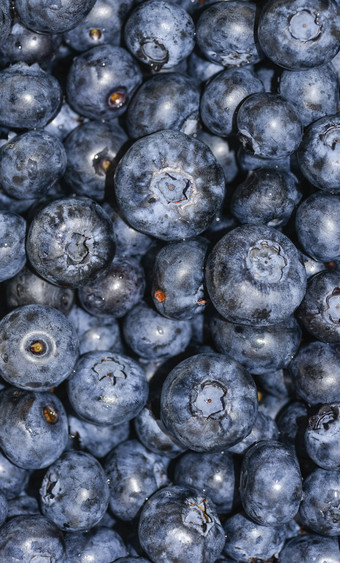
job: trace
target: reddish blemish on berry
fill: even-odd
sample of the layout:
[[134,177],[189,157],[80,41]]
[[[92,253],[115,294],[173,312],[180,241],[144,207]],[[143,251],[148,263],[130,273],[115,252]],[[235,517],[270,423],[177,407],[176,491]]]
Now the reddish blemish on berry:
[[160,303],[164,302],[166,298],[166,294],[162,291],[160,290],[156,290],[154,294],[155,299]]

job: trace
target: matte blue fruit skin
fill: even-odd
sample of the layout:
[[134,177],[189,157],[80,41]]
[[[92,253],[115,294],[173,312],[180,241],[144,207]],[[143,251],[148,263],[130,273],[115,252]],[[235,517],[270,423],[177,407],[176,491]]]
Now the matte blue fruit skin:
[[[300,451],[295,451],[299,457],[306,455],[306,453],[303,447],[303,439],[304,431],[306,427],[308,419],[308,413],[306,404],[301,401],[293,401],[283,406],[283,407],[279,412],[276,418],[276,420],[280,435],[280,441],[287,445],[293,446],[295,449],[298,444]],[[301,437],[302,439],[302,445],[301,442]]]
[[25,493],[21,493],[21,495],[15,498],[8,501],[8,512],[7,516],[8,520],[15,516],[30,515],[41,515],[40,509],[38,501],[36,497],[30,496]]
[[302,138],[302,124],[298,114],[294,106],[289,102],[280,96],[275,94],[265,92],[263,93],[255,93],[247,97],[242,103],[237,114],[237,123],[238,135],[245,149],[252,154],[264,158],[276,159],[286,157],[292,154],[298,147]]
[[30,65],[37,63],[44,69],[46,69],[58,50],[61,43],[61,37],[56,35],[36,33],[26,27],[17,21],[12,25],[5,44],[0,49],[0,64],[3,69],[13,63],[24,62]]
[[244,99],[251,94],[264,91],[263,84],[255,75],[252,71],[247,68],[233,68],[222,71],[205,85],[201,99],[200,110],[201,108],[201,117],[204,124],[211,133],[222,136],[228,136],[235,132],[236,126],[236,117],[237,109]]
[[226,320],[236,323],[248,325],[267,326],[282,322],[292,315],[304,297],[306,286],[306,272],[300,254],[297,249],[287,237],[274,228],[254,225],[242,225],[223,236],[208,255],[205,272],[206,285],[209,297],[217,310]]
[[1,492],[5,494],[6,498],[10,500],[20,495],[27,484],[29,476],[28,470],[19,467],[11,462],[5,455],[0,452],[0,474]]
[[0,34],[1,36],[1,40],[0,45],[6,42],[10,33],[11,27],[11,20],[10,1],[8,0],[1,0],[0,6],[1,24],[1,30]]
[[31,129],[44,127],[57,113],[62,101],[62,95],[60,86],[57,80],[51,75],[41,69],[38,64],[30,66],[24,63],[17,63],[7,68],[0,71],[0,95],[1,99],[0,108],[0,125],[10,128],[27,129]]
[[124,521],[132,521],[137,515],[147,499],[155,492],[168,484],[167,469],[169,459],[151,452],[136,440],[127,440],[116,447],[107,457],[105,463],[105,469],[110,482],[110,499],[109,503],[111,511],[113,515]]
[[51,5],[48,0],[33,0],[28,3],[23,0],[16,0],[15,5],[16,9],[23,24],[35,31],[46,33],[62,33],[76,26],[87,14],[95,4],[95,0],[62,0],[58,5]]
[[338,114],[335,114],[322,117],[311,124],[304,133],[303,138],[297,153],[298,161],[300,169],[309,182],[318,188],[327,192],[336,193],[340,192],[340,174],[339,170],[340,156],[340,151],[338,142],[340,133],[340,118]]
[[156,417],[147,404],[134,419],[134,425],[139,441],[149,450],[160,455],[166,456],[171,459],[177,457],[186,450],[167,432],[161,420]]
[[272,371],[268,374],[264,374],[256,376],[256,383],[265,391],[279,398],[284,397],[289,397],[294,394],[294,386],[293,386],[291,374],[288,369],[284,368],[278,370]]
[[230,146],[226,139],[218,136],[212,135],[204,130],[199,130],[196,135],[197,139],[205,143],[209,147],[219,164],[222,166],[226,183],[232,182],[238,174],[238,165],[237,167],[235,152],[232,146]]
[[[328,63],[337,54],[339,47],[337,39],[340,28],[339,13],[336,3],[331,0],[324,2],[320,0],[293,0],[287,4],[285,0],[272,0],[265,5],[261,12],[258,25],[258,36],[261,47],[266,55],[277,65],[292,70],[304,70]],[[310,14],[311,22],[302,22],[297,20],[292,22],[292,18],[296,17],[301,18],[300,14],[306,11]],[[299,27],[302,33],[296,32]],[[292,30],[290,25],[294,26]]]
[[232,358],[243,365],[250,373],[258,375],[263,374],[268,374],[268,377],[274,371],[288,366],[294,356],[297,352],[300,345],[301,335],[301,330],[299,325],[293,316],[287,318],[284,322],[266,327],[260,327],[248,326],[232,323],[215,314],[211,319],[210,326],[212,338],[217,351],[226,355]]
[[127,356],[112,352],[90,352],[81,356],[73,372],[67,383],[68,396],[72,406],[77,414],[86,421],[99,425],[120,424],[135,417],[145,405],[148,394],[148,384],[143,370],[134,360]]
[[340,426],[339,413],[339,404],[330,404],[322,405],[314,416],[310,417],[304,436],[306,449],[308,454],[315,463],[321,468],[329,470],[340,470],[340,449],[339,430]]
[[162,0],[150,0],[136,7],[132,12],[126,22],[124,32],[124,39],[127,47],[138,60],[148,65],[156,70],[172,68],[183,60],[192,52],[195,42],[194,36],[195,32],[194,22],[189,14],[181,7]]
[[278,440],[279,436],[279,431],[278,427],[276,423],[271,417],[267,416],[262,412],[258,411],[258,413],[255,422],[251,431],[246,437],[235,445],[228,449],[228,453],[236,454],[241,455],[245,454],[249,447],[255,444],[261,440]]
[[190,321],[186,320],[168,319],[150,307],[142,301],[129,311],[125,317],[123,323],[123,334],[126,342],[135,354],[145,359],[152,360],[174,356],[184,351],[189,344],[192,332]]
[[223,65],[219,64],[209,61],[198,52],[194,50],[188,58],[188,74],[203,83],[220,72],[224,69]]
[[287,523],[295,517],[299,509],[302,496],[302,478],[297,458],[290,448],[274,440],[262,440],[248,449],[243,459],[240,478],[240,494],[243,507],[248,516],[256,522],[265,526],[281,526]]
[[0,416],[0,441],[1,449],[11,462],[24,469],[39,469],[47,467],[57,459],[65,449],[68,437],[67,416],[61,401],[51,392],[31,392],[11,387],[1,392],[0,403],[1,407]]
[[63,102],[59,110],[56,115],[43,129],[52,135],[56,136],[59,140],[64,141],[69,133],[73,130],[78,127],[82,119],[79,114],[73,111],[64,99]]
[[92,455],[82,452],[66,452],[48,469],[42,481],[40,489],[40,501],[42,513],[62,530],[69,531],[83,531],[88,530],[97,524],[106,512],[109,500],[109,487],[107,478],[103,469],[99,462]]
[[108,350],[123,353],[123,345],[121,340],[120,329],[117,320],[113,318],[109,318],[105,319],[94,316],[84,311],[81,307],[74,305],[70,314],[69,319],[75,326],[79,339],[79,349],[80,355],[90,352],[99,351],[106,351]]
[[227,452],[207,453],[186,452],[175,464],[174,484],[176,485],[192,487],[202,494],[206,494],[215,505],[218,514],[228,514],[234,509],[234,498],[236,478],[235,473],[233,455]]
[[120,558],[115,561],[115,563],[151,563],[150,560],[143,557],[138,557],[129,556],[121,558]]
[[11,278],[18,273],[25,264],[26,260],[25,244],[26,228],[26,222],[24,218],[14,213],[7,211],[0,211],[0,238],[1,242],[0,247],[0,283]]
[[235,444],[240,441],[249,434],[254,424],[257,413],[257,395],[255,385],[251,377],[240,364],[220,354],[202,353],[191,357],[181,362],[169,373],[162,387],[161,402],[161,418],[168,431],[184,446],[194,451],[203,452],[217,452]]
[[[143,509],[140,517],[138,533],[140,542],[147,555],[154,561],[158,563],[166,563],[172,559],[180,563],[186,563],[191,560],[200,563],[214,563],[216,559],[221,553],[225,540],[223,530],[215,509],[209,498],[188,487],[173,486],[161,489],[148,500]],[[180,539],[185,536],[185,543]]]
[[85,563],[92,560],[98,563],[110,563],[118,558],[123,557],[128,554],[126,547],[123,540],[117,532],[107,527],[99,526],[89,531],[83,532],[73,532],[65,533],[64,538],[66,555],[68,563]]
[[339,553],[339,548],[337,538],[324,537],[314,534],[309,534],[296,537],[289,540],[280,553],[280,563],[290,563],[293,561],[298,561],[301,563],[309,563],[312,561],[319,563],[326,561],[330,563],[336,563],[340,560]]
[[26,243],[26,250],[29,261],[39,275],[54,284],[74,288],[81,286],[100,275],[111,262],[114,256],[115,250],[114,236],[112,230],[112,224],[108,216],[98,203],[87,198],[71,197],[50,202],[36,215],[30,225]]
[[330,471],[318,468],[316,469],[305,479],[303,487],[303,498],[300,507],[299,513],[302,524],[308,527],[318,534],[331,537],[339,535],[340,526],[339,519],[339,504],[338,500],[340,491],[340,471]]
[[111,219],[116,243],[116,255],[125,257],[134,256],[140,256],[145,254],[152,244],[152,239],[148,236],[134,229],[106,202],[102,206]]
[[[79,346],[76,332],[71,322],[58,310],[48,306],[32,304],[19,307],[4,316],[0,323],[0,374],[10,384],[23,389],[39,391],[46,391],[58,385],[69,376],[77,360],[79,352]],[[41,353],[35,352],[33,347],[38,344],[43,348]]]
[[160,130],[169,129],[178,130],[188,134],[193,133],[197,128],[199,117],[199,110],[200,92],[197,80],[184,74],[176,73],[166,73],[157,75],[144,82],[132,99],[127,112],[127,129],[130,137],[137,138],[153,133]]
[[22,516],[17,516],[8,521],[0,530],[0,560],[5,561],[28,563],[32,561],[41,559],[42,554],[52,563],[66,563],[63,536],[58,528],[41,515],[24,515]]
[[237,152],[237,161],[242,171],[248,173],[249,171],[256,170],[260,168],[263,168],[275,170],[282,170],[287,171],[290,167],[290,156],[286,156],[281,158],[273,158],[269,157],[265,158],[261,158],[259,155],[251,154],[241,146],[240,146]]
[[2,526],[5,521],[7,517],[8,511],[8,501],[5,495],[1,490],[0,493],[0,526]]
[[[118,117],[126,111],[128,103],[134,91],[142,81],[142,75],[137,64],[127,50],[121,47],[105,44],[91,49],[74,58],[67,79],[67,96],[68,102],[73,109],[80,114],[91,119],[109,121]],[[119,94],[119,98],[110,102],[110,97],[115,94]]]

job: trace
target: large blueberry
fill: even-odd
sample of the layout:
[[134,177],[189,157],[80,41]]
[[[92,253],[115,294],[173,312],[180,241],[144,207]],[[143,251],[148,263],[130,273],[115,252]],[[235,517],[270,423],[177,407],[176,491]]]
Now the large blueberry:
[[26,230],[26,222],[24,218],[15,213],[7,211],[0,211],[0,282],[10,279],[18,273],[25,264],[26,260],[25,244]]
[[340,529],[340,510],[339,506],[340,484],[340,471],[328,470],[317,468],[305,479],[303,487],[303,497],[299,512],[302,524],[309,527],[318,534],[329,536],[338,536]]
[[23,0],[15,0],[15,7],[22,23],[35,31],[46,33],[62,33],[74,27],[84,18],[94,5],[96,0],[62,0],[53,4],[48,0],[30,0],[30,3]]

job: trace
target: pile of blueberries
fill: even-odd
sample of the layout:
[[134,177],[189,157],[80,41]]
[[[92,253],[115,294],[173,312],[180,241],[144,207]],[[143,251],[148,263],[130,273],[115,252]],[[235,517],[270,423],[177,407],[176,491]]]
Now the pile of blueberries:
[[0,563],[340,563],[340,187],[340,0],[0,0]]

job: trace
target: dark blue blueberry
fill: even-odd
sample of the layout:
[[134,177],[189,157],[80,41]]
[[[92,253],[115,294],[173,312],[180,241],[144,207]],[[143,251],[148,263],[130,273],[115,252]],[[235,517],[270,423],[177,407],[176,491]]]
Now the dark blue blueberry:
[[93,48],[74,58],[67,79],[67,99],[71,107],[80,114],[92,119],[109,121],[118,117],[126,111],[129,102],[134,91],[142,81],[142,75],[137,64],[129,53],[122,47],[104,44]]
[[27,129],[31,129],[43,127],[56,115],[61,105],[62,99],[61,89],[57,80],[51,75],[41,69],[37,63],[29,66],[25,63],[20,62],[12,65],[0,72],[0,125],[11,128]]
[[326,270],[327,269],[327,265],[325,263],[315,260],[312,258],[302,253],[301,252],[308,279],[317,274]]
[[104,209],[111,218],[116,244],[116,255],[124,257],[144,255],[150,247],[152,243],[152,239],[148,236],[134,229],[106,202],[102,205]]
[[217,557],[221,554],[225,540],[223,529],[218,517],[214,506],[210,499],[188,487],[173,486],[164,488],[152,496],[145,505],[142,511],[139,522],[139,540],[144,550],[151,560],[160,563],[167,563],[172,560],[181,563],[188,563],[188,561],[194,561],[198,563],[214,563]]
[[312,68],[330,62],[339,50],[338,38],[340,30],[340,18],[337,4],[332,0],[292,0],[288,3],[284,0],[269,0],[261,10],[258,26],[258,37],[261,47],[268,58],[278,65],[291,70],[300,70]]
[[66,531],[83,531],[88,530],[97,524],[106,512],[109,500],[109,484],[103,468],[97,460],[89,454],[82,452],[69,451],[63,454],[47,471],[42,481],[40,489],[40,500],[42,513],[59,528]]
[[16,214],[9,211],[0,211],[0,282],[10,279],[18,273],[25,264],[26,260],[25,244],[26,230],[26,222],[24,218]]
[[311,417],[309,419],[305,434],[305,445],[308,454],[315,463],[321,468],[329,470],[340,470],[340,446],[339,433],[340,427],[339,408],[340,404],[326,404],[321,406],[317,413]]
[[184,351],[188,345],[190,340],[192,331],[190,321],[186,320],[168,319],[150,307],[145,302],[139,302],[125,317],[123,323],[123,334],[126,342],[135,354],[146,359],[152,360],[174,356]]
[[251,377],[240,364],[220,354],[208,353],[202,353],[190,357],[180,363],[169,373],[162,387],[161,402],[161,418],[168,431],[184,446],[197,452],[218,452],[239,442],[249,434],[255,422],[257,411],[257,393],[255,383]]
[[12,25],[9,35],[6,40],[6,45],[0,48],[0,63],[1,67],[7,67],[8,65],[20,62],[24,62],[30,65],[37,63],[43,68],[47,68],[58,49],[61,42],[61,37],[56,35],[37,33],[27,29],[22,23],[17,22]]
[[306,404],[301,401],[292,401],[285,405],[282,408],[277,415],[276,420],[280,435],[280,441],[287,445],[295,447],[300,460],[301,460],[301,455],[306,456],[306,452],[302,442],[305,430],[308,420],[308,413]]
[[243,101],[237,114],[237,121],[238,135],[245,149],[252,154],[264,158],[278,159],[286,157],[293,153],[298,147],[302,138],[302,124],[297,111],[293,105],[279,95],[265,92],[252,94]]
[[[226,139],[211,134],[203,130],[200,130],[193,136],[203,142],[209,147],[219,164],[222,166],[226,183],[232,182],[235,178],[238,172],[238,167],[237,165],[235,151],[232,145],[229,144]],[[220,220],[217,214],[215,221]]]
[[112,513],[120,519],[126,521],[130,521],[137,515],[147,499],[155,492],[168,484],[167,467],[169,460],[163,456],[158,455],[149,451],[141,444],[136,440],[128,440],[117,446],[108,456],[105,462],[105,467],[110,483],[110,498],[109,505]]
[[318,563],[328,562],[331,563],[337,563],[340,559],[338,542],[337,538],[330,538],[324,537],[314,534],[309,534],[291,538],[286,544],[280,553],[279,563],[291,563],[294,561],[298,561],[301,563],[309,563],[312,561]]
[[69,316],[69,320],[73,323],[77,331],[79,339],[79,350],[81,355],[93,351],[109,351],[123,352],[123,347],[120,334],[120,329],[116,319],[111,317],[107,318],[99,318],[89,314],[77,306],[73,306],[72,310]]
[[259,411],[256,418],[254,425],[250,433],[242,440],[235,445],[228,449],[228,452],[234,454],[243,455],[248,449],[251,446],[262,440],[277,440],[279,437],[279,430],[274,420],[270,417]]
[[117,532],[107,527],[100,526],[89,531],[81,532],[69,532],[64,535],[66,557],[68,563],[86,563],[92,561],[99,563],[109,563],[116,562],[118,558],[123,557],[128,554],[126,547],[123,540]]
[[337,195],[332,195],[327,193],[317,192],[310,196],[301,203],[297,210],[295,222],[298,239],[304,251],[314,259],[324,262],[328,262],[340,259],[340,227],[338,219],[340,211],[340,197]]
[[236,480],[235,473],[233,455],[227,452],[207,453],[187,452],[177,461],[175,467],[174,482],[176,485],[192,487],[202,494],[207,495],[214,504],[219,514],[227,514],[231,512],[234,506],[234,500]]
[[202,121],[209,131],[217,135],[228,136],[235,132],[236,126],[236,113],[239,106],[248,95],[264,91],[263,84],[255,75],[252,71],[247,68],[232,68],[219,73],[214,77],[205,85],[200,104],[201,114]]
[[79,287],[98,277],[111,262],[114,256],[115,246],[111,220],[97,202],[86,198],[72,197],[50,202],[36,214],[30,226],[26,244],[26,251],[31,264],[40,276],[57,285],[72,287]]
[[119,207],[130,225],[144,233],[166,241],[174,241],[195,236],[203,232],[213,220],[222,203],[225,191],[225,183],[222,169],[210,150],[205,144],[178,131],[164,130],[150,135],[136,141],[119,162],[115,175],[115,193]]
[[150,560],[143,557],[140,557],[128,556],[126,557],[120,558],[116,560],[115,559],[115,563],[151,563]]
[[21,493],[20,495],[13,499],[9,500],[8,505],[8,510],[7,519],[10,519],[16,516],[27,515],[41,515],[39,504],[36,498],[25,493]]
[[0,322],[0,374],[10,384],[23,389],[45,391],[58,385],[69,376],[78,357],[79,348],[76,331],[71,322],[58,310],[48,306],[32,304],[22,306],[7,314]]
[[8,514],[8,501],[5,495],[1,490],[0,492],[0,527],[2,526],[6,519]]
[[316,469],[305,479],[303,487],[303,498],[300,507],[299,515],[303,526],[306,526],[318,534],[328,536],[338,536],[340,532],[340,510],[339,506],[340,484],[340,471],[320,469]]
[[125,44],[138,60],[148,65],[157,71],[163,68],[172,68],[188,56],[194,48],[194,41],[195,27],[191,16],[181,7],[162,0],[148,0],[135,8],[127,20],[124,31]]
[[64,143],[67,157],[67,165],[64,179],[72,191],[76,192],[79,195],[84,195],[100,201],[104,200],[106,188],[114,171],[118,159],[118,155],[127,141],[127,137],[123,130],[117,125],[109,127],[108,125],[95,121],[91,121],[79,126],[70,133]]
[[178,130],[188,134],[194,133],[197,129],[199,118],[199,107],[200,95],[198,83],[194,78],[178,73],[168,73],[157,75],[144,82],[132,99],[127,112],[127,129],[130,137],[135,138],[141,137],[161,130],[168,129]]
[[123,423],[135,417],[145,405],[148,394],[148,384],[143,370],[133,359],[113,352],[90,352],[81,356],[76,365],[74,372],[68,380],[68,397],[76,413],[86,421],[105,426]]
[[46,561],[62,563],[66,563],[63,536],[58,528],[41,515],[25,515],[17,516],[8,521],[0,530],[0,560],[5,562],[22,563],[28,563],[32,561],[42,561],[42,557]]
[[72,130],[79,126],[82,122],[82,118],[75,112],[70,107],[64,99],[60,109],[56,115],[44,128],[49,134],[53,135],[63,141]]
[[194,78],[202,83],[207,81],[207,80],[223,70],[224,70],[223,65],[219,64],[209,61],[202,56],[199,52],[193,51],[188,58],[188,74]]
[[209,297],[219,313],[228,320],[239,324],[265,326],[282,322],[291,316],[302,300],[305,293],[306,283],[306,272],[300,254],[290,239],[274,228],[254,225],[244,225],[233,230],[220,239],[208,256],[206,268],[206,284]]
[[282,170],[286,171],[290,169],[290,157],[286,156],[282,158],[262,158],[248,152],[241,146],[240,146],[237,152],[237,160],[238,164],[242,171],[247,173],[250,171],[262,168],[277,170]]
[[272,170],[260,168],[249,172],[247,177],[242,183],[238,185],[233,193],[230,206],[230,210],[242,224],[246,223],[261,224],[271,227],[279,227],[287,224],[295,208],[301,200],[302,194],[299,187],[297,178],[291,172],[282,170]]
[[259,395],[259,411],[266,415],[275,420],[277,415],[284,406],[286,404],[290,401],[288,396],[283,396],[277,397],[277,396],[266,393],[265,394],[261,392]]
[[0,446],[5,455],[15,464],[25,469],[40,469],[48,466],[56,460],[65,449],[68,437],[67,418],[64,408],[60,400],[51,392],[39,392],[26,391],[12,387],[0,393]]
[[0,29],[0,33],[1,39],[0,44],[7,42],[11,27],[11,5],[10,0],[1,0],[0,5],[0,18],[1,22]]
[[181,454],[185,449],[166,430],[161,420],[155,415],[150,407],[147,404],[138,415],[134,418],[134,424],[137,435],[141,443],[149,450],[153,452],[170,458],[174,458]]
[[251,374],[268,374],[268,379],[272,372],[281,368],[287,367],[299,348],[301,337],[301,330],[298,323],[293,316],[287,318],[284,322],[266,327],[247,326],[230,322],[223,319],[219,315],[214,315],[211,319],[211,335],[215,346],[218,352],[225,354],[243,365]]
[[243,66],[261,61],[262,55],[255,38],[255,25],[256,7],[253,2],[242,2],[232,1],[230,2],[218,2],[204,10],[198,20],[196,29],[198,45],[202,52],[208,60],[222,65],[226,67],[233,66]]
[[268,393],[272,394],[279,398],[284,397],[289,397],[294,394],[294,388],[290,371],[284,368],[277,370],[269,372],[271,373],[259,374],[255,379],[257,384]]
[[44,33],[63,33],[74,27],[84,18],[94,5],[96,0],[63,0],[55,4],[51,4],[50,0],[32,0],[27,3],[26,0],[15,0],[15,7],[21,21],[25,26],[36,31]]
[[22,490],[26,487],[29,476],[27,470],[19,467],[15,465],[6,457],[0,452],[0,489],[3,494],[10,500],[16,497],[24,491]]
[[340,402],[340,374],[339,353],[336,345],[328,344],[316,341],[301,347],[297,354],[290,364],[290,368],[297,394],[305,401],[309,404],[327,403]]

